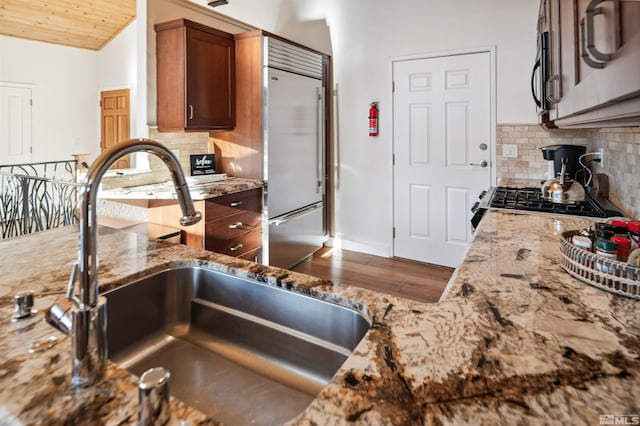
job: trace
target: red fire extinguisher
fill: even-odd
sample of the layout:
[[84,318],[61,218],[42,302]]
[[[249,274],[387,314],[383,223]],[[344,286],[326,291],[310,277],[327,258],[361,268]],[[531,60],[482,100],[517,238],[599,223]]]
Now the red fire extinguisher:
[[370,104],[369,116],[369,136],[377,136],[378,134],[378,113],[377,102],[374,102]]

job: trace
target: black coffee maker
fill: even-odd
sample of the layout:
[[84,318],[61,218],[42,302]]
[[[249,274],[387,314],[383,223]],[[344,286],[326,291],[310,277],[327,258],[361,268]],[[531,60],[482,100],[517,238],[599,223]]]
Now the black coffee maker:
[[566,172],[567,177],[568,177],[584,184],[584,170],[579,174],[577,173],[583,169],[579,162],[580,156],[586,154],[586,147],[581,145],[574,145],[562,144],[558,145],[552,145],[541,147],[542,155],[545,160],[553,161],[553,169],[549,168],[549,174],[548,178],[552,179],[556,177],[560,174],[562,166],[562,159],[567,157]]

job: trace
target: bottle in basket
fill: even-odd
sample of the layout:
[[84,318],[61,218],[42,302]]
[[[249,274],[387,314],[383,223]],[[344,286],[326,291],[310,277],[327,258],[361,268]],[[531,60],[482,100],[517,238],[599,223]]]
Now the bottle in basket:
[[629,221],[628,224],[628,234],[631,241],[631,250],[635,249],[640,248],[640,221]]

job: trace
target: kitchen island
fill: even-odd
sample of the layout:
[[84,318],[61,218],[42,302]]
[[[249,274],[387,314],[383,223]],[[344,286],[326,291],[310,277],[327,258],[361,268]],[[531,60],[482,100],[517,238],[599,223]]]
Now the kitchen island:
[[[372,319],[372,327],[337,374],[292,424],[528,424],[533,423],[598,424],[602,415],[640,415],[640,313],[638,302],[591,287],[561,271],[558,260],[558,239],[562,231],[583,228],[590,221],[573,217],[489,212],[484,217],[464,261],[454,275],[445,300],[437,304],[423,304],[188,247],[150,240],[136,234],[104,228],[99,231],[100,284],[104,291],[170,266],[198,265],[261,281],[359,310]],[[70,340],[42,321],[42,311],[63,297],[77,245],[77,229],[70,227],[0,242],[0,314],[4,319],[0,336],[0,417],[10,424],[135,424],[137,417],[136,377],[110,363],[104,380],[94,388],[72,392],[70,385]],[[35,290],[37,317],[11,324],[13,294],[29,288]],[[217,422],[172,398],[173,424],[184,418],[186,424],[213,424]],[[59,343],[45,353],[27,354],[29,343],[52,336],[58,337]]]
[[203,178],[193,177],[186,178],[195,208],[202,213],[202,221],[192,226],[182,226],[178,225],[182,213],[172,181],[133,187],[119,187],[100,191],[99,198],[116,202],[107,204],[108,208],[98,209],[104,214],[101,218],[100,224],[118,227],[119,207],[129,204],[146,209],[143,218],[139,216],[135,222],[142,223],[146,222],[181,230],[180,242],[189,246],[256,261],[261,260],[261,248],[263,237],[263,229],[262,182],[257,180],[232,177],[211,181],[209,175]]

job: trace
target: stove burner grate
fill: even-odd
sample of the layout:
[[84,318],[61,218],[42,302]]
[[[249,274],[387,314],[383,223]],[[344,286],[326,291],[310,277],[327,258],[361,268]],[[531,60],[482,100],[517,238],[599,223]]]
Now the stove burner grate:
[[596,204],[596,201],[587,196],[586,202],[571,204],[560,204],[551,202],[544,199],[540,188],[532,188],[497,187],[490,201],[489,206],[496,208],[510,209],[561,214],[565,214],[592,217],[606,217],[606,212]]

